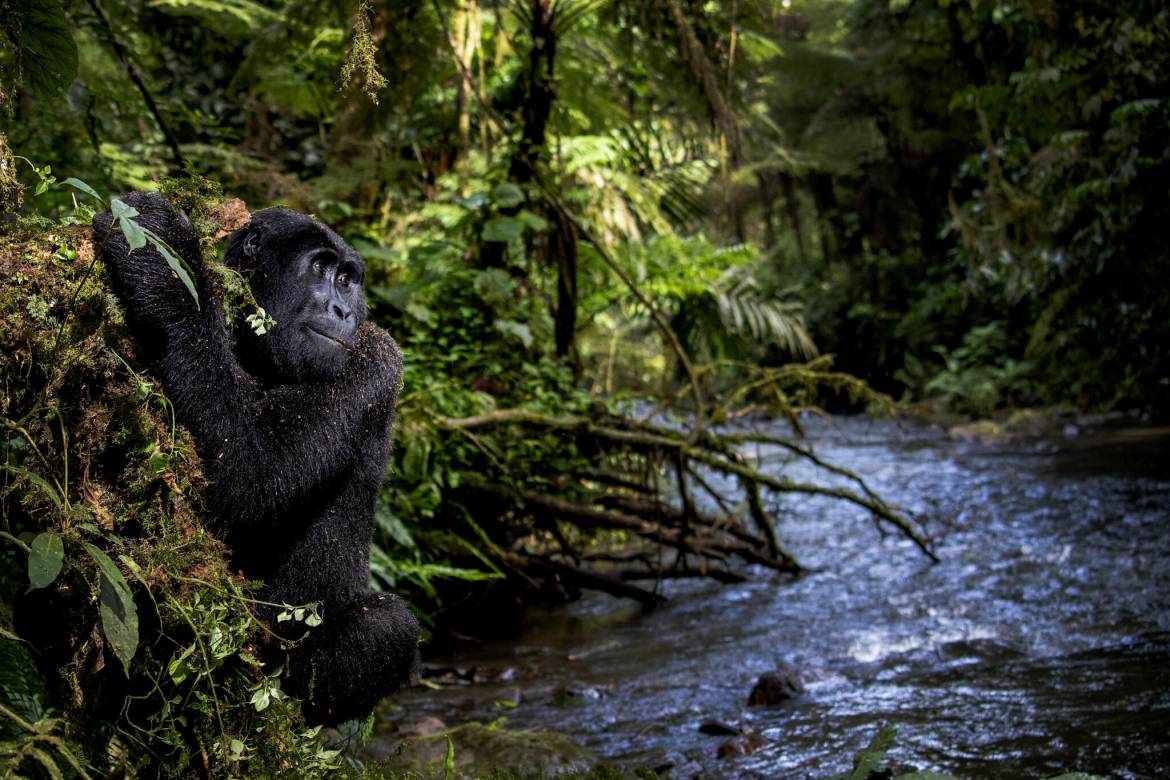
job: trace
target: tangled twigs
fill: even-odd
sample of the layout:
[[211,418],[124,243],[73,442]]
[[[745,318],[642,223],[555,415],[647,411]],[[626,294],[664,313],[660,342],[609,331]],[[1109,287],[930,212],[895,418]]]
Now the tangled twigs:
[[[597,453],[598,463],[584,478],[532,484],[525,474],[511,474],[497,458],[490,462],[502,471],[473,488],[510,508],[510,516],[521,527],[535,528],[546,535],[529,535],[510,549],[497,551],[501,562],[530,578],[578,588],[592,588],[652,604],[657,595],[629,584],[633,581],[705,576],[731,583],[743,577],[727,568],[733,559],[787,574],[800,574],[802,566],[779,542],[764,494],[799,494],[828,497],[861,507],[880,524],[889,524],[912,541],[930,558],[937,561],[922,530],[880,498],[856,473],[821,459],[807,445],[778,436],[739,431],[719,432],[708,429],[699,434],[667,424],[608,414],[555,416],[524,409],[506,409],[463,418],[432,417],[435,427],[463,436],[490,437],[513,425],[555,434],[583,450]],[[780,448],[826,472],[835,484],[802,482],[761,471],[742,450],[749,445]],[[617,545],[619,553],[598,550],[598,539]],[[703,509],[695,499],[704,495],[711,499]]]

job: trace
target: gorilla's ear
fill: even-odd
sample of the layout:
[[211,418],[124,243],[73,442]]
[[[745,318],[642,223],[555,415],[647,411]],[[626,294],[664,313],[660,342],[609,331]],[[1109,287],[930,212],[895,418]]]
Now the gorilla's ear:
[[248,229],[244,239],[241,248],[243,254],[248,257],[254,257],[260,250],[260,245],[262,238],[263,228],[259,226]]
[[264,224],[253,217],[252,223],[247,227],[236,231],[229,236],[225,254],[225,261],[229,266],[242,271],[255,269],[259,262],[258,257],[261,251],[266,232]]

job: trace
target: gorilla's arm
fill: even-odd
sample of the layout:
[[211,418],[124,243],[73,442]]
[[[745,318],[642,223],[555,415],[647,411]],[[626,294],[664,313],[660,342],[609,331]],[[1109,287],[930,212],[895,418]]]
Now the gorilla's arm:
[[140,212],[136,221],[160,235],[193,269],[202,309],[156,251],[148,245],[132,252],[109,214],[98,214],[94,221],[95,240],[143,357],[151,363],[175,408],[177,417],[193,433],[208,478],[216,484],[220,500],[228,503],[233,516],[246,523],[272,521],[327,481],[342,479],[352,465],[363,436],[386,436],[395,404],[401,370],[401,356],[392,339],[372,326],[364,326],[342,377],[329,383],[293,385],[264,389],[238,364],[219,302],[211,297],[195,234],[186,218],[156,193],[133,193],[123,200]]
[[262,391],[237,363],[228,339],[206,339],[199,331],[223,332],[222,319],[214,319],[202,328],[190,328],[180,334],[160,368],[160,376],[182,422],[193,432],[208,479],[214,484],[215,515],[228,514],[244,524],[274,522],[307,497],[317,494],[321,485],[346,480],[368,437],[386,439],[397,397],[401,356],[392,340],[372,325],[363,325],[344,376],[330,383],[279,385]]

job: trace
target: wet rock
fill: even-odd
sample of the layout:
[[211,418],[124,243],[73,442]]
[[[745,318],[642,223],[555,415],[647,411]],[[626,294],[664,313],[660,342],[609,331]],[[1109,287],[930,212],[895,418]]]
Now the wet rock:
[[752,755],[769,744],[768,740],[753,734],[744,734],[733,738],[721,744],[717,750],[717,757],[724,758]]
[[428,716],[423,718],[416,722],[400,726],[397,733],[403,737],[424,737],[441,733],[447,730],[447,725],[441,720],[435,717]]
[[975,442],[990,444],[1006,442],[1011,438],[1011,434],[1007,431],[1002,423],[989,420],[982,420],[976,422],[953,426],[947,430],[948,437],[956,441]]
[[[706,774],[700,761],[701,755],[689,750],[688,753],[672,752],[668,754],[659,762],[653,765],[653,770],[656,775],[663,780],[716,780],[711,776]],[[634,765],[638,765],[635,760]]]
[[802,695],[805,691],[800,672],[796,667],[788,664],[781,664],[775,671],[764,673],[759,679],[751,692],[748,702],[748,706],[774,706]]
[[734,736],[740,734],[740,729],[735,725],[714,719],[707,719],[702,722],[698,729],[701,733],[714,736]]
[[597,757],[565,735],[553,732],[521,732],[488,727],[478,723],[468,723],[441,733],[404,739],[396,747],[371,742],[367,747],[371,757],[380,762],[377,767],[386,773],[423,777],[442,777],[449,735],[454,748],[455,770],[453,777],[460,780],[488,776],[494,773],[527,777],[554,777],[587,773],[599,764]]
[[578,682],[573,682],[557,689],[553,695],[554,703],[560,706],[571,706],[601,699],[604,693],[601,688]]
[[469,669],[449,666],[424,665],[420,669],[419,677],[443,685],[451,686],[456,685],[469,685],[473,683],[476,670],[474,667]]
[[516,677],[517,671],[515,667],[508,666],[506,667],[473,667],[469,670],[471,681],[477,684],[486,683],[508,682],[512,680]]

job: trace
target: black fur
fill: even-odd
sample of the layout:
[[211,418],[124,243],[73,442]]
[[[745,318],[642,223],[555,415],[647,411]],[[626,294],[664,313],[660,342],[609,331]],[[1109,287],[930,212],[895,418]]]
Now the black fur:
[[193,267],[202,308],[151,246],[132,251],[108,213],[94,217],[95,240],[140,351],[161,380],[181,423],[191,430],[209,482],[207,524],[231,547],[233,564],[249,578],[263,580],[262,600],[290,604],[321,603],[324,621],[289,656],[285,687],[305,700],[306,716],[313,722],[332,724],[365,714],[407,679],[417,658],[418,622],[400,598],[368,591],[368,554],[375,498],[385,472],[402,367],[401,352],[389,334],[365,321],[362,260],[334,231],[304,215],[278,208],[256,213],[249,227],[229,238],[226,263],[248,277],[258,303],[278,322],[270,333],[257,337],[243,324],[237,346],[225,325],[221,303],[210,296],[196,237],[187,218],[156,193],[134,193],[123,199],[140,212],[136,221],[158,234]]

